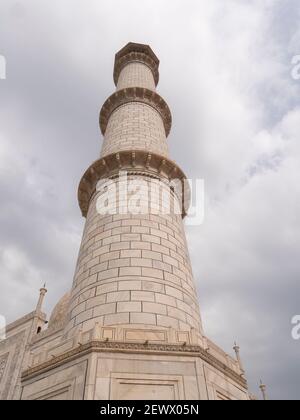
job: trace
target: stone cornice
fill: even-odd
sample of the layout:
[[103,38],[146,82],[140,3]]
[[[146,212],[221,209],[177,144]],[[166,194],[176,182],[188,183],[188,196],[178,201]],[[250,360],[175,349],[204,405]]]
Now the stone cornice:
[[1,383],[2,389],[0,389],[1,399],[2,400],[12,399],[15,387],[18,383],[21,373],[21,365],[23,357],[24,357],[25,347],[28,339],[29,329],[24,328],[24,329],[0,342],[0,350],[3,351],[9,350],[9,363],[6,367],[7,371],[2,379],[5,383]]
[[150,47],[150,46],[144,44],[132,43],[130,42],[124,47],[115,55],[114,72],[114,81],[117,86],[120,71],[130,62],[135,61],[139,61],[147,65],[152,71],[156,85],[157,85],[159,78],[158,68],[159,66],[159,60]]
[[112,113],[119,107],[127,103],[134,102],[141,102],[153,107],[161,116],[163,120],[164,125],[166,134],[167,137],[170,133],[172,122],[172,118],[170,110],[167,104],[162,97],[155,92],[145,88],[139,87],[130,87],[117,91],[108,98],[105,102],[100,112],[99,121],[100,126],[102,134],[104,135],[107,127],[108,121]]
[[22,373],[22,381],[33,379],[36,376],[58,367],[73,360],[93,352],[112,352],[138,354],[151,354],[176,356],[199,357],[206,362],[217,369],[237,383],[246,390],[247,388],[247,381],[227,366],[199,346],[163,344],[153,344],[131,343],[118,342],[100,341],[95,340],[77,347],[41,364],[28,369]]
[[80,208],[83,216],[86,217],[90,201],[95,192],[98,181],[104,178],[111,178],[117,176],[120,171],[125,171],[130,175],[141,175],[150,177],[164,181],[180,180],[184,193],[182,197],[183,201],[183,218],[186,214],[190,200],[190,189],[184,173],[174,162],[162,156],[144,151],[137,151],[123,151],[106,156],[94,162],[87,170],[84,174],[80,182],[78,190],[78,199]]
[[158,66],[150,57],[143,53],[136,52],[132,52],[120,58],[115,64],[113,76],[115,85],[117,86],[118,81],[120,73],[126,65],[131,63],[134,62],[139,62],[149,67],[152,72],[155,83],[156,87],[157,86],[159,79],[159,75]]

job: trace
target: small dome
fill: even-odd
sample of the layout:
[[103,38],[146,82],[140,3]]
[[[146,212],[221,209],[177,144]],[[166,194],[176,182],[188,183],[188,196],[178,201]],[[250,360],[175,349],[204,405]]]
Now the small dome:
[[67,292],[59,301],[54,308],[51,314],[49,321],[48,327],[55,327],[59,325],[63,325],[66,321],[67,313],[71,295],[71,292]]

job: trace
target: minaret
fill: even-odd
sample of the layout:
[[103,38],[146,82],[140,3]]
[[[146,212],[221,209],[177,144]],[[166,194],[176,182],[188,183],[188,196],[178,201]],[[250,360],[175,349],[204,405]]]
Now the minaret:
[[45,316],[42,311],[42,308],[46,293],[47,293],[46,284],[45,284],[40,288],[39,293],[39,298],[36,306],[34,318],[31,329],[31,334],[32,338],[35,334],[39,333],[47,322]]
[[36,308],[36,312],[39,313],[41,312],[44,299],[47,292],[46,285],[45,283],[41,289],[40,287],[40,293],[38,301]]
[[[248,400],[249,396],[237,345],[236,350],[237,359],[232,358],[203,334],[197,297],[186,240],[183,221],[188,208],[189,190],[184,173],[169,157],[167,138],[171,128],[171,114],[167,104],[157,91],[159,60],[148,45],[130,43],[116,54],[114,69],[115,92],[105,101],[100,113],[100,126],[104,139],[100,156],[87,170],[80,181],[78,195],[81,211],[86,220],[72,288],[58,303],[51,315],[48,328],[35,335],[28,351],[29,364],[25,361],[21,384],[21,399],[146,400]],[[43,287],[38,306],[39,310],[45,291]]]
[[245,374],[245,370],[244,370],[240,354],[240,348],[235,341],[233,349],[235,352],[237,361],[240,368],[241,374],[242,375],[244,376]]
[[264,384],[262,380],[260,381],[260,385],[259,387],[261,391],[262,395],[264,401],[268,400],[266,389],[267,391],[267,388],[265,384]]
[[[168,105],[156,91],[159,75],[159,60],[148,45],[129,43],[115,55],[114,80],[117,89],[105,102],[100,113],[100,126],[104,139],[100,159],[96,160],[84,174],[79,186],[79,204],[86,221],[72,290],[68,325],[66,331],[69,337],[80,329],[84,332],[97,322],[101,326],[112,326],[136,328],[166,329],[171,328],[177,331],[202,331],[198,303],[185,236],[183,221],[187,209],[182,204],[181,186],[187,196],[187,185],[184,173],[169,157],[167,140],[171,127],[171,115]],[[147,208],[151,189],[151,209],[140,214],[133,214],[127,209],[131,196],[125,183],[126,178],[129,184],[143,186],[147,191],[142,197],[143,209]],[[100,185],[108,179],[113,182],[117,191],[117,212],[110,214],[99,214],[99,208],[105,189]],[[159,186],[165,194],[170,194],[173,205],[170,212],[165,211],[159,188],[153,190],[153,185]],[[181,188],[169,187],[172,182]],[[181,213],[174,210],[183,207]]]

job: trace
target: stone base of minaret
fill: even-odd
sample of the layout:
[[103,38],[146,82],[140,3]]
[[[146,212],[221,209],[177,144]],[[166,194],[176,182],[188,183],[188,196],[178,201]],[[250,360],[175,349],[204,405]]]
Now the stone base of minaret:
[[[243,400],[249,400],[246,382],[242,375],[238,362],[229,356],[207,339],[200,337],[195,330],[185,333],[171,329],[161,330],[140,327],[140,329],[107,328],[97,327],[85,333],[79,332],[74,339],[60,341],[60,345],[55,344],[55,337],[45,333],[33,347],[28,369],[23,372],[21,400],[41,399],[50,400],[56,399],[79,400]],[[42,341],[47,344],[47,351],[42,350]]]

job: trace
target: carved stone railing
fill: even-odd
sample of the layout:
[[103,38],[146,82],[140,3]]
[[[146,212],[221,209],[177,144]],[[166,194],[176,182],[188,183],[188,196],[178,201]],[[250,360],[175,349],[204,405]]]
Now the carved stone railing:
[[108,98],[103,105],[100,112],[99,121],[100,126],[102,134],[104,135],[107,127],[108,121],[111,115],[116,109],[122,105],[132,102],[141,102],[150,106],[154,108],[161,116],[165,128],[166,136],[168,136],[170,132],[172,123],[172,118],[170,110],[167,104],[163,98],[155,92],[151,90],[145,88],[139,87],[130,87],[117,91]]
[[[30,359],[28,367],[22,374],[22,380],[26,380],[52,369],[79,357],[94,352],[114,352],[142,354],[173,355],[199,357],[206,362],[237,382],[247,390],[247,382],[241,374],[237,361],[227,355],[225,363],[214,355],[210,353],[210,348],[206,346],[207,341],[194,330],[184,332],[175,330],[171,328],[160,331],[164,334],[164,340],[159,340],[158,331],[151,331],[150,329],[138,331],[134,329],[131,330],[136,339],[132,336],[132,340],[125,340],[124,333],[130,329],[119,327],[100,327],[97,323],[92,330],[83,332],[81,329],[74,338],[62,341],[60,345],[52,349],[48,348],[40,349],[36,352],[32,351],[30,355]],[[156,339],[147,339],[152,333],[156,334]],[[145,334],[144,340],[141,333]]]
[[132,62],[139,62],[149,67],[152,72],[155,83],[155,85],[157,85],[159,80],[159,75],[158,66],[156,62],[150,57],[147,55],[143,53],[137,52],[132,52],[120,58],[117,62],[114,69],[114,79],[115,85],[117,85],[119,77],[120,74],[123,68],[128,64]]
[[[98,181],[104,178],[110,178],[118,175],[120,171],[125,171],[130,175],[141,175],[148,176],[163,182],[168,182],[177,180],[181,182],[181,188],[179,199],[182,200],[182,216],[185,217],[190,203],[190,188],[186,176],[176,163],[159,155],[140,150],[134,151],[123,151],[106,156],[94,162],[87,170],[84,174],[80,182],[78,190],[78,199],[80,208],[83,216],[86,217],[90,201],[96,190]],[[177,194],[176,189],[173,193]]]

